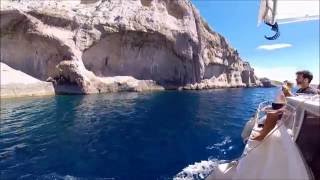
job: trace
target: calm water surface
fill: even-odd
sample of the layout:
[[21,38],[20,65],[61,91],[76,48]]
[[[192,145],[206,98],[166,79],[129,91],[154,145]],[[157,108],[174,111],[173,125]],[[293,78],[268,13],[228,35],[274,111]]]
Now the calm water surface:
[[244,147],[240,134],[245,123],[253,114],[258,104],[263,101],[273,99],[277,91],[276,89],[252,88],[254,89],[232,89],[205,91],[171,91],[151,93],[126,93],[83,96],[60,96],[41,98],[26,98],[6,100],[1,100],[0,141],[0,179],[109,179],[164,179],[171,178],[185,167],[196,162],[210,158],[229,160],[240,156]]

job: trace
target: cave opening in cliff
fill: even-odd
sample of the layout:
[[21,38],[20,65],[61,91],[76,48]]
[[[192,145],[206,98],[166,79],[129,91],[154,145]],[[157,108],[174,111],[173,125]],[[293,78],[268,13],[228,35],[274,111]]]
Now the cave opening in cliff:
[[102,77],[119,76],[131,76],[140,80],[153,80],[165,87],[178,87],[194,81],[194,76],[192,72],[194,71],[193,65],[191,60],[187,60],[183,57],[177,55],[174,51],[173,42],[169,41],[163,35],[155,33],[131,32],[127,32],[123,33],[120,32],[108,34],[96,44],[84,51],[82,58],[85,66],[89,70],[95,73],[95,75]]
[[1,14],[1,44],[0,48],[1,52],[1,62],[2,62],[17,70],[19,70],[39,80],[46,81],[49,77],[53,77],[55,75],[56,67],[61,61],[68,60],[72,60],[73,53],[71,51],[68,47],[58,40],[52,37],[39,33],[35,28],[35,27],[29,19],[17,11],[9,11]]

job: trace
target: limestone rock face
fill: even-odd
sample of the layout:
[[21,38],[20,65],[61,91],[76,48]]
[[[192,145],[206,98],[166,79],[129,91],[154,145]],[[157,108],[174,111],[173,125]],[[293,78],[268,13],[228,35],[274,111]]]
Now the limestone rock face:
[[41,96],[54,95],[55,93],[54,87],[53,87],[52,83],[41,81],[20,71],[15,70],[12,68],[1,62],[0,61],[1,82],[0,80],[1,86],[1,90],[0,97],[3,98],[19,97],[30,96]]
[[[249,64],[243,61],[236,50],[229,46],[224,37],[210,29],[190,1],[186,0],[173,1],[169,0],[75,0],[71,1],[53,0],[49,1],[25,0],[15,1],[3,0],[1,4],[1,37],[1,62],[41,80],[52,79],[58,92],[66,93],[70,92],[91,93],[125,90],[148,90],[168,88],[202,89],[207,88],[256,86],[260,84]],[[118,79],[122,79],[120,85]]]
[[264,88],[265,87],[276,87],[278,86],[274,83],[273,82],[273,81],[267,78],[261,78],[260,80]]

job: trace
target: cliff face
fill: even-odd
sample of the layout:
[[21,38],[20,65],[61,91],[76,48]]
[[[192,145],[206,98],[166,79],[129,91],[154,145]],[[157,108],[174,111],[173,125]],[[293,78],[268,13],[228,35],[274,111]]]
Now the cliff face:
[[[54,95],[55,93],[53,85],[49,82],[43,82],[24,73],[20,71],[15,70],[6,65],[1,62],[0,63],[0,69],[1,75],[0,79],[1,89],[0,98],[7,98],[23,96],[41,96]],[[24,83],[28,81],[28,84]]]
[[53,82],[57,92],[69,93],[69,86],[76,90],[71,93],[93,93],[130,90],[135,91],[168,88],[202,89],[207,88],[256,86],[261,84],[254,75],[253,70],[247,62],[242,61],[237,51],[228,45],[224,37],[211,30],[207,24],[200,16],[198,12],[188,0],[112,0],[34,1],[22,0],[18,1],[1,1],[1,62],[43,81],[47,80]]

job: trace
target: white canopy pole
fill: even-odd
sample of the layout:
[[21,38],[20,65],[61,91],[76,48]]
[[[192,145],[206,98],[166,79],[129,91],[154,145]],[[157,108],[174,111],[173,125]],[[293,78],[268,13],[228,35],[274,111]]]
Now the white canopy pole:
[[269,37],[265,36],[265,38],[269,40],[273,40],[277,39],[280,35],[280,30],[279,32],[278,24],[292,23],[297,22],[313,20],[319,19],[319,0],[260,0],[260,8],[258,18],[258,26],[263,22],[272,27],[272,31],[274,31],[277,33],[273,36]]
[[315,20],[319,19],[319,0],[261,0],[260,4],[260,8],[258,20],[258,24],[262,23],[260,22],[265,22],[273,25],[277,22],[279,24],[298,22],[304,21]]

